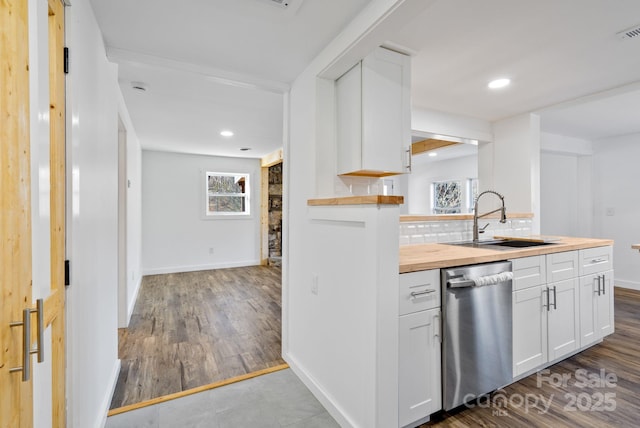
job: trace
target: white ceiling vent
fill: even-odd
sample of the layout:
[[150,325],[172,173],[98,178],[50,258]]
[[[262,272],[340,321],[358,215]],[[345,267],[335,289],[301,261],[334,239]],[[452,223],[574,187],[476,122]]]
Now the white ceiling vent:
[[622,39],[629,39],[637,37],[640,37],[640,24],[635,26],[634,26],[622,31],[618,32],[617,35],[618,36]]

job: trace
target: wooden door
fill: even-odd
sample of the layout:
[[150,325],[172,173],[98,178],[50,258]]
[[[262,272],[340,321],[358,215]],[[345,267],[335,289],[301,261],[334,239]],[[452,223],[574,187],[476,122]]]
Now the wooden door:
[[1,64],[0,129],[1,136],[0,149],[0,226],[1,248],[0,286],[1,290],[0,333],[0,428],[30,426],[32,422],[32,379],[22,381],[21,372],[11,370],[23,365],[22,350],[23,346],[22,327],[13,323],[22,321],[24,309],[31,307],[31,243],[29,105],[28,51],[24,47],[28,45],[27,2],[20,0],[8,0],[0,3],[0,57]]
[[[34,425],[33,390],[34,381],[52,388],[51,426],[65,427],[64,291],[64,206],[65,194],[64,151],[65,125],[63,52],[64,34],[64,10],[61,0],[50,0],[48,6],[48,28],[38,30],[47,32],[49,41],[50,167],[49,185],[50,189],[51,287],[48,295],[41,296],[44,308],[36,313],[32,293],[32,271],[31,174],[29,82],[29,41],[28,2],[21,0],[4,0],[0,5],[0,53],[1,75],[0,117],[2,121],[0,131],[2,142],[0,146],[0,230],[2,266],[0,270],[0,393],[0,427],[30,427]],[[36,362],[31,353],[34,348],[44,349],[43,356],[51,359],[52,369],[50,379],[34,379],[32,370],[25,371],[25,366],[30,368]],[[51,342],[45,344],[37,332],[39,327],[41,331],[51,329]],[[27,324],[33,324],[30,334],[25,334]]]

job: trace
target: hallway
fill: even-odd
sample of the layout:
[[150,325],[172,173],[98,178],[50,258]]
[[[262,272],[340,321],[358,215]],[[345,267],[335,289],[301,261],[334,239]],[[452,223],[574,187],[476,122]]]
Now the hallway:
[[118,408],[283,364],[281,357],[281,269],[273,267],[253,266],[247,267],[147,276],[143,277],[143,284],[128,328],[119,331],[119,356],[122,366],[110,408]]

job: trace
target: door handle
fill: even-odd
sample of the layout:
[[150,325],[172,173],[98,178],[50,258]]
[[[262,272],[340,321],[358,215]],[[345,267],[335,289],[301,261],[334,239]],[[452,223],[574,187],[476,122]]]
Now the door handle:
[[10,322],[10,327],[15,327],[22,326],[22,366],[8,369],[10,373],[22,371],[22,381],[25,382],[30,379],[31,369],[31,357],[30,359],[31,351],[30,347],[31,333],[31,309],[28,308],[23,310],[23,321]]
[[606,284],[605,281],[605,274],[603,274],[602,277],[602,295],[605,295],[606,294],[605,289],[606,288],[605,285]]
[[37,346],[36,350],[29,352],[37,354],[37,361],[40,363],[44,361],[44,300],[41,298],[36,300],[36,309],[31,309],[30,312],[36,312],[37,322],[36,328],[37,334]]
[[[36,353],[38,362],[44,362],[44,342],[43,338],[44,332],[44,316],[44,302],[42,298],[36,301],[36,309],[29,308],[23,309],[23,321],[10,322],[10,327],[15,327],[22,326],[22,366],[10,368],[8,372],[22,372],[22,381],[25,382],[29,380],[31,375],[31,355]],[[37,347],[31,350],[31,314],[35,312],[37,315]]]
[[599,263],[607,261],[607,259],[605,258],[595,258],[597,259],[592,259],[591,262],[592,264],[597,263]]
[[557,310],[557,299],[556,290],[556,286],[554,286],[553,289],[554,303],[553,301],[554,310]]

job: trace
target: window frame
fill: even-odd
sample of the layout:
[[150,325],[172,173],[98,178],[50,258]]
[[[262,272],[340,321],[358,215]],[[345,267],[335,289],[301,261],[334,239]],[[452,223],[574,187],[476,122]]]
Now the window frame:
[[[204,207],[203,211],[204,219],[219,219],[250,218],[252,214],[251,211],[251,194],[252,190],[251,179],[251,173],[247,172],[221,172],[213,170],[205,170],[203,175],[204,189]],[[244,193],[226,193],[210,194],[208,185],[210,176],[236,177],[241,176],[245,178],[245,189]],[[211,196],[219,196],[244,197],[244,211],[240,212],[228,212],[210,211],[209,201]]]

